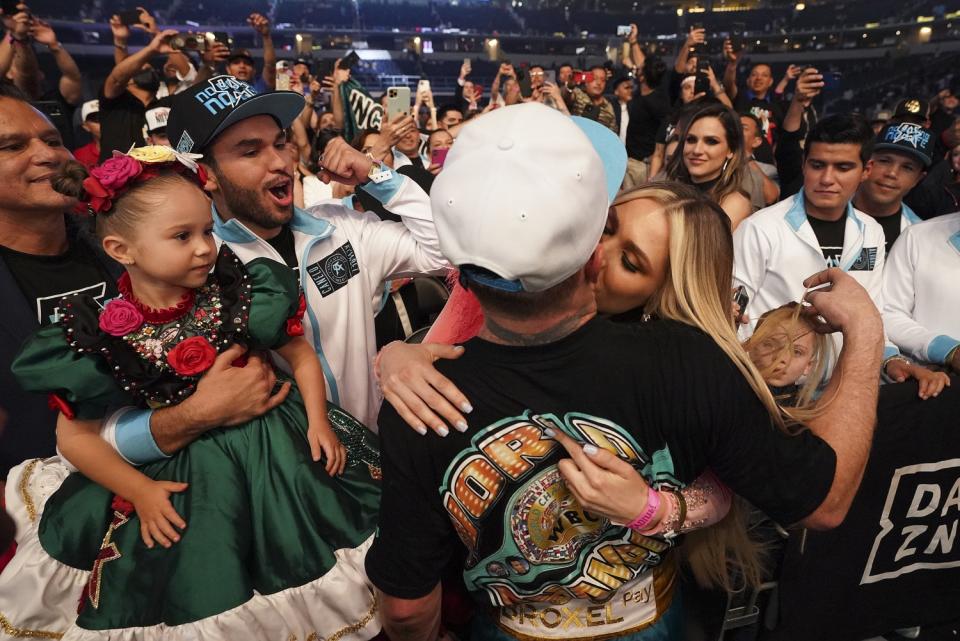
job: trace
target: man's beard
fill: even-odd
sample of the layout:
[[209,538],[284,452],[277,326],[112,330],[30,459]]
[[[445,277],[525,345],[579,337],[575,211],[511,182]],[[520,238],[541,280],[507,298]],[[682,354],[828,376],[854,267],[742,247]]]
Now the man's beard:
[[287,212],[281,213],[264,207],[263,202],[264,195],[262,191],[240,187],[221,174],[216,175],[223,196],[231,215],[243,222],[250,222],[264,229],[274,229],[287,223],[292,218],[293,210],[293,203]]

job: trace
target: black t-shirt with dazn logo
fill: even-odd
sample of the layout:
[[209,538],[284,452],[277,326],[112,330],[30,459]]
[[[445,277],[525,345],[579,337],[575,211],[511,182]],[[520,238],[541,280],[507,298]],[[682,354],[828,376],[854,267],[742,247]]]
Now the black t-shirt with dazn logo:
[[846,215],[835,221],[826,221],[808,215],[808,220],[816,236],[819,243],[828,267],[840,267],[842,262],[842,255],[845,235]]
[[[562,620],[594,621],[596,635],[620,635],[648,624],[670,605],[674,564],[666,562],[673,540],[641,535],[584,510],[559,476],[557,462],[568,455],[544,430],[562,430],[581,443],[591,443],[618,454],[660,489],[683,488],[709,468],[729,487],[785,525],[800,521],[818,507],[831,487],[836,459],[832,448],[808,431],[792,437],[773,426],[766,410],[732,362],[706,334],[682,324],[659,320],[639,325],[595,319],[556,343],[521,348],[499,345],[476,338],[467,342],[461,359],[437,361],[438,370],[460,388],[473,405],[467,432],[419,436],[385,403],[379,418],[383,479],[379,532],[365,560],[373,584],[389,595],[410,599],[425,596],[436,586],[449,562],[462,562],[464,583],[477,600],[492,607],[491,617],[520,637],[562,638]],[[571,616],[561,618],[560,604]]]

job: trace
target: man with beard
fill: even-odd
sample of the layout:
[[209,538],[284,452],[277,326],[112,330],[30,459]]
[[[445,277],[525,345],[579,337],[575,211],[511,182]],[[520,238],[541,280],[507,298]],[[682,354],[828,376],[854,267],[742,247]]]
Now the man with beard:
[[286,147],[286,130],[303,108],[303,96],[286,91],[256,94],[252,86],[231,76],[217,76],[175,97],[166,132],[173,146],[183,153],[201,153],[210,178],[206,186],[213,199],[214,233],[245,262],[261,257],[273,258],[297,271],[305,301],[304,330],[321,360],[328,388],[328,398],[374,429],[381,399],[371,365],[376,354],[373,303],[384,281],[400,276],[441,270],[448,266],[439,251],[427,194],[414,182],[353,149],[342,138],[329,141],[321,158],[321,179],[359,185],[403,221],[385,223],[372,214],[352,211],[338,202],[319,205],[305,212],[293,206],[293,161]]

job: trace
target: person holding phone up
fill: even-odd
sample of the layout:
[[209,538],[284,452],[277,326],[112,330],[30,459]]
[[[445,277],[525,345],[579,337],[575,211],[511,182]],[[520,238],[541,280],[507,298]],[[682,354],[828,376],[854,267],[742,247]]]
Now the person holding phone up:
[[[34,16],[28,6],[15,0],[6,0],[3,4],[3,22],[9,36],[0,43],[0,78],[5,78],[26,94],[32,101],[48,103],[49,107],[38,107],[51,116],[67,147],[72,149],[75,145],[72,115],[82,101],[82,80],[80,71],[75,61],[58,40],[57,35],[48,23]],[[31,43],[45,46],[52,56],[60,74],[59,80],[52,86],[46,82],[35,50]],[[55,113],[63,114],[61,118],[56,118]]]

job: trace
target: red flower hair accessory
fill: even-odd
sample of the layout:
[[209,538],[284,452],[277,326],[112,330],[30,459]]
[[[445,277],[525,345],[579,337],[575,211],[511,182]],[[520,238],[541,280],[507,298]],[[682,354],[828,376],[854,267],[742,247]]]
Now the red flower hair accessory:
[[85,202],[89,213],[94,214],[107,212],[113,207],[113,201],[133,185],[145,182],[160,175],[162,169],[170,169],[183,173],[188,171],[194,175],[202,189],[207,183],[207,174],[197,162],[203,155],[181,153],[169,147],[156,145],[145,147],[134,147],[125,154],[115,151],[112,157],[92,169],[89,176],[83,181],[83,188],[86,194]]

